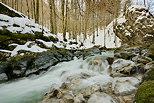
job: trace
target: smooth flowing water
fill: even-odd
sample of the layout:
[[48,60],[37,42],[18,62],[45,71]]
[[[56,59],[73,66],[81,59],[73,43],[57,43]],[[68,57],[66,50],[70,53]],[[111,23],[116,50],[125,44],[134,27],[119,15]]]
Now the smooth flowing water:
[[[86,59],[85,61],[81,59],[76,59],[69,62],[66,62],[60,63],[55,66],[50,68],[49,71],[44,74],[37,77],[33,76],[35,77],[27,78],[23,78],[19,80],[12,81],[7,83],[0,84],[0,103],[36,103],[41,100],[45,92],[48,91],[51,86],[51,85],[55,84],[59,85],[63,82],[67,80],[67,76],[68,77],[72,75],[80,74],[80,73],[85,71],[89,69],[88,65],[84,65],[86,64]],[[112,55],[111,51],[110,53],[102,53],[101,57],[102,56],[107,56]],[[65,72],[65,73],[63,76],[62,74]],[[100,78],[99,76],[96,78]],[[93,79],[95,80],[94,77]]]

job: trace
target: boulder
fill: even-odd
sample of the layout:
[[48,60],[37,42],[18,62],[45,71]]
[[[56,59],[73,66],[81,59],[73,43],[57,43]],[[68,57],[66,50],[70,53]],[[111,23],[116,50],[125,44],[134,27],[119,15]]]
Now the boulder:
[[128,95],[135,94],[135,93],[137,89],[137,88],[141,82],[142,81],[137,78],[133,77],[120,77],[122,78],[117,77],[113,79],[115,80],[114,81],[112,87],[112,92],[113,90],[115,94],[118,95],[124,96]]
[[28,76],[32,74],[39,74],[40,71],[46,70],[51,66],[56,65],[54,64],[58,63],[58,60],[54,57],[53,53],[43,53],[45,54],[41,54],[36,56],[28,70],[27,69],[25,75]]
[[136,65],[137,67],[137,72],[142,74],[146,72],[145,67],[146,66],[142,63],[140,63]]
[[87,103],[117,103],[112,97],[105,93],[101,93],[100,91],[100,93],[98,92],[93,94],[92,94]]
[[15,78],[14,77],[13,70],[11,66],[11,63],[7,62],[4,62],[0,64],[0,74],[1,74],[5,73],[7,76],[8,80]]
[[1,73],[3,74],[0,74],[0,83],[1,83],[8,80],[8,78],[6,74],[5,73]]
[[133,61],[121,59],[116,59],[118,60],[115,60],[111,66],[112,68],[111,75],[114,77],[119,75],[120,76],[129,75],[134,72],[136,71],[136,65]]
[[114,31],[116,35],[117,36],[122,40],[122,44],[127,43],[127,44],[132,46],[137,45],[144,46],[148,46],[152,44],[154,40],[154,23],[154,19],[153,21],[154,16],[151,14],[147,8],[140,6],[133,5],[126,9],[126,10],[123,15],[120,16],[117,20],[116,26],[115,24],[114,27]]
[[74,53],[74,57],[75,55],[76,57],[85,59],[89,57],[89,56],[93,56],[96,55],[101,54],[101,52],[98,48],[94,47],[93,48],[85,49],[86,50],[77,51]]
[[116,83],[114,87],[114,93],[120,95],[129,95],[135,93],[135,92],[137,89],[137,88],[133,86],[130,82],[131,81],[116,81]]
[[120,54],[122,59],[130,60],[137,55],[135,53],[127,52],[121,52]]
[[146,64],[144,69],[146,70],[144,71],[154,70],[154,61],[150,62]]
[[10,62],[11,62],[11,66],[13,71],[13,74],[17,76],[15,77],[21,77],[25,76],[25,73],[29,68],[35,57],[36,56],[30,55],[32,56],[25,56],[17,57],[13,58]]
[[151,62],[153,60],[151,58],[144,56],[139,55],[132,58],[132,59],[134,62],[141,63],[145,64]]
[[133,93],[132,95],[122,96],[117,96],[117,101],[120,103],[134,103],[135,99],[134,101],[134,97],[135,95]]
[[83,96],[87,96],[86,97],[91,95],[95,93],[96,92],[97,92],[101,89],[100,86],[100,85],[95,84],[90,86],[89,86],[85,88],[80,89],[78,92],[79,93],[83,94]]

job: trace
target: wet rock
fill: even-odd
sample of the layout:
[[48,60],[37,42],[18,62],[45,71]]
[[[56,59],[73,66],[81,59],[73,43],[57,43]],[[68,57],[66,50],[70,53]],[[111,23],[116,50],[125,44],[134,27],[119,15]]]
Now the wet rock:
[[13,70],[10,63],[8,62],[4,62],[0,64],[0,74],[6,73],[4,74],[6,74],[8,79],[10,80],[10,79],[14,78]]
[[151,58],[144,56],[139,55],[134,57],[131,59],[135,62],[140,63],[144,63],[145,64],[151,62],[153,60]]
[[89,86],[85,88],[83,88],[77,92],[83,94],[83,96],[89,96],[98,91],[101,89],[100,86],[100,85],[95,84],[90,86]]
[[92,94],[87,103],[103,103],[101,102],[106,103],[117,103],[112,97],[105,93],[103,93],[99,92],[101,93],[96,93]]
[[94,47],[92,48],[83,50],[75,52],[74,55],[75,56],[79,58],[81,58],[85,59],[89,57],[89,56],[93,56],[96,55],[101,54],[101,52],[98,48]]
[[34,73],[37,73],[41,70],[46,70],[51,66],[56,65],[54,64],[58,63],[58,60],[54,57],[53,53],[46,53],[38,55],[37,55],[32,63],[32,64],[26,72],[26,74],[27,76]]
[[34,58],[34,56],[22,56],[24,57],[20,56],[22,57],[17,57],[11,60],[10,62],[12,63],[11,66],[13,69],[13,74],[17,75],[16,76],[16,77],[20,77],[25,76],[25,72],[29,69],[29,67],[31,64]]
[[60,62],[67,61],[69,61],[73,59],[73,55],[69,52],[67,52],[69,51],[64,49],[59,51],[56,50],[52,52],[53,51],[44,52],[39,54],[35,56],[34,60],[33,60],[31,65],[27,71],[26,70],[26,74],[27,76],[33,74],[38,74],[43,71],[45,71],[50,67],[55,65]]
[[131,82],[126,80],[127,81],[119,81],[117,80],[115,85],[114,88],[114,93],[120,95],[129,95],[135,93],[135,91],[138,89],[136,87],[131,84]]
[[85,60],[87,62],[85,63],[84,61],[83,65],[87,63],[88,63],[88,69],[96,72],[103,73],[101,72],[106,72],[107,69],[109,65],[107,60],[102,56],[92,56],[90,57]]
[[142,63],[140,63],[136,65],[137,67],[137,72],[140,73],[145,73],[146,72],[145,67],[146,66]]
[[112,93],[113,92],[112,89],[112,82],[110,82],[106,84],[101,86],[101,91],[107,93]]
[[74,95],[70,93],[67,94],[66,93],[60,101],[60,103],[74,103]]
[[111,67],[112,67],[111,75],[114,77],[119,75],[120,76],[129,75],[134,71],[136,70],[136,66],[134,62],[129,60],[119,59],[118,59],[114,61]]
[[124,96],[118,96],[117,99],[119,103],[134,103],[134,94],[130,95]]
[[86,101],[82,94],[78,94],[74,99],[74,103],[86,103]]
[[131,95],[136,93],[137,88],[141,82],[142,81],[138,78],[134,77],[117,77],[115,78],[114,79],[114,83],[113,81],[112,89],[114,92],[114,94],[124,96]]
[[153,61],[151,62],[150,62],[146,64],[144,69],[146,70],[144,71],[148,71],[154,69],[154,61]]
[[131,60],[134,56],[135,58],[136,54],[129,52],[121,52],[120,54],[122,59]]
[[8,80],[8,78],[6,74],[5,73],[1,73],[3,74],[0,74],[0,83],[1,83]]
[[112,65],[114,61],[115,57],[113,56],[109,56],[108,58],[107,56],[107,60],[110,66],[111,65]]

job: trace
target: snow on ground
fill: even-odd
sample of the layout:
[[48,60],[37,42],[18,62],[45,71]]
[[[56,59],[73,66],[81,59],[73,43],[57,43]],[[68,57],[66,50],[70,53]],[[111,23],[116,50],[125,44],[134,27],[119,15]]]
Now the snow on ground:
[[[67,32],[66,37],[66,39],[69,41],[67,42],[73,41],[71,42],[77,41],[78,45],[69,45],[69,43],[66,43],[66,48],[69,49],[77,48],[78,49],[83,49],[90,48],[94,46],[97,46],[104,47],[104,40],[105,42],[105,47],[109,48],[113,48],[120,47],[121,43],[120,44],[120,40],[117,36],[116,38],[114,31],[113,33],[113,23],[115,22],[111,22],[108,26],[102,29],[100,29],[98,30],[98,34],[97,36],[97,31],[95,31],[95,40],[93,44],[93,34],[91,34],[89,35],[88,33],[86,38],[84,41],[84,34],[81,34],[77,36],[77,40],[71,39],[70,40]],[[126,20],[124,17],[123,19],[121,15],[118,20],[117,18],[117,22],[120,22],[121,23],[125,21]],[[63,37],[61,33],[58,33],[57,35],[60,41],[63,41]],[[82,44],[80,43],[83,43],[83,46],[82,47],[78,47]]]
[[[41,48],[36,44],[34,42],[30,41],[27,42],[27,43],[23,45],[15,44],[10,44],[10,46],[13,45],[17,47],[12,51],[6,50],[4,50],[0,49],[0,52],[4,52],[11,53],[11,56],[14,56],[18,54],[18,51],[23,50],[33,52],[40,52],[47,51],[47,49]],[[30,45],[31,45],[31,46],[30,47]]]
[[[35,22],[34,20],[30,19],[29,19],[26,17],[12,17],[2,14],[0,14],[0,29],[4,28],[2,29],[4,29],[5,26],[7,30],[13,33],[18,33],[18,32],[22,34],[28,33],[31,34],[33,34],[34,36],[35,32],[42,32],[42,26],[36,23]],[[49,29],[48,29],[44,27],[43,28],[43,35],[46,36],[52,36],[56,38],[56,35],[55,35],[51,33],[50,33]]]

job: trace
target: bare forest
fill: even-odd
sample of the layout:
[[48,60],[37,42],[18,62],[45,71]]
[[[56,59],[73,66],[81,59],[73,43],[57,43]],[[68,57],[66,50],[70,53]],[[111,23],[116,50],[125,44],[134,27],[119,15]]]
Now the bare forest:
[[49,1],[41,0],[0,0],[2,2],[15,9],[20,12],[21,12],[27,16],[31,19],[34,19],[36,23],[38,23],[50,29],[51,32],[55,34],[60,32],[63,33],[64,37],[65,37],[67,31],[69,33],[70,37],[75,38],[76,36],[77,35],[82,33],[85,34],[85,38],[86,38],[86,34],[92,34],[99,29],[103,28],[104,27],[109,24],[112,20],[118,16],[120,7],[120,0],[47,0]]

